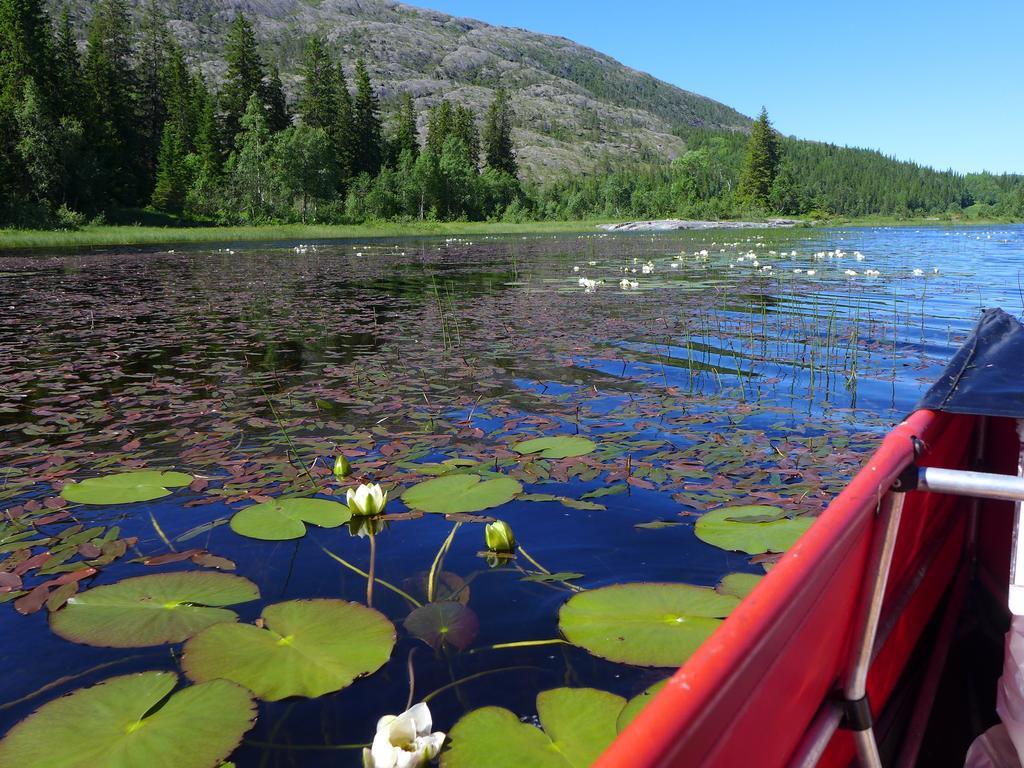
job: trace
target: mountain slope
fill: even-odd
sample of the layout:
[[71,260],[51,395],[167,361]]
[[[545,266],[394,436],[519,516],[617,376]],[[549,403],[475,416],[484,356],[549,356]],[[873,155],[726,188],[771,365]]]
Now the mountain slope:
[[[171,28],[194,62],[216,80],[224,71],[219,55],[225,27],[239,10],[253,20],[267,60],[280,66],[287,91],[296,92],[301,82],[298,73],[305,38],[314,33],[326,37],[350,70],[357,56],[364,56],[387,112],[401,90],[411,92],[421,113],[444,96],[468,105],[481,117],[499,82],[510,89],[517,117],[516,146],[524,174],[541,180],[560,168],[587,169],[604,160],[671,159],[684,150],[684,142],[672,132],[680,126],[746,129],[751,120],[721,103],[681,89],[627,67],[605,55],[562,38],[455,17],[386,0],[178,0],[163,4]],[[76,15],[83,23],[89,12],[89,0],[76,0]]]

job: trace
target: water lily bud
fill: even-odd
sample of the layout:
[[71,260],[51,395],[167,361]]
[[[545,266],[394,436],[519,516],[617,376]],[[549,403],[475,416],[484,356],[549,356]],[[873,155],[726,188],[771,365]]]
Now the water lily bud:
[[375,515],[383,512],[387,499],[388,494],[381,489],[380,485],[373,483],[368,484],[361,484],[355,489],[348,489],[346,495],[346,504],[354,516],[364,516]]
[[485,538],[488,549],[494,552],[505,553],[509,553],[515,551],[515,539],[511,528],[505,521],[499,520],[485,526]]
[[339,455],[334,463],[333,472],[337,479],[342,479],[351,474],[351,465],[347,458],[343,455]]

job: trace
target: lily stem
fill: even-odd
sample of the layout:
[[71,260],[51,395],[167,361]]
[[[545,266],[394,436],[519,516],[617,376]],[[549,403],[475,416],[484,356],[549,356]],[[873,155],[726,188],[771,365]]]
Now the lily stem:
[[437,576],[444,558],[451,545],[455,534],[462,524],[461,522],[456,522],[452,530],[442,544],[437,553],[432,564],[428,577],[427,586],[427,601],[433,603]]
[[560,638],[554,638],[556,639],[539,640],[521,641],[497,644],[473,649],[468,652],[470,654],[488,650],[495,650],[515,648],[565,644],[569,644],[567,641]]
[[[384,580],[375,578],[374,580],[379,584],[404,598],[416,607],[422,607],[422,603],[414,598],[410,595],[392,584]],[[370,574],[360,569],[329,550],[321,546],[322,551],[330,557],[342,565],[348,568],[357,574],[365,578],[369,578]]]
[[376,539],[375,534],[371,532],[369,536],[370,544],[370,556],[369,571],[367,575],[367,606],[372,608],[373,602],[373,587],[375,579],[376,549]]

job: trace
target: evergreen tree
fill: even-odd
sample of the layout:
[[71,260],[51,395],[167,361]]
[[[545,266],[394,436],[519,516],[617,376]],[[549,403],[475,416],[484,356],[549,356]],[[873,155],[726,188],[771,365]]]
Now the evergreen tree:
[[131,65],[132,55],[130,18],[125,0],[99,0],[94,7],[88,31],[83,76],[89,101],[88,134],[97,156],[98,172],[97,187],[108,190],[113,201],[126,205],[139,204],[139,190],[145,183],[138,153],[139,143],[139,129],[136,108],[136,88],[135,73]]
[[507,92],[502,86],[495,91],[495,96],[486,113],[483,132],[483,146],[485,157],[485,164],[489,167],[516,177],[518,170],[512,136],[512,127],[514,116]]
[[227,70],[220,97],[220,105],[224,112],[223,123],[223,134],[228,147],[233,147],[236,135],[241,129],[241,121],[251,97],[255,93],[262,95],[262,83],[264,74],[263,63],[257,49],[254,29],[244,15],[240,13],[235,16],[227,37],[224,56],[227,66]]
[[356,63],[356,94],[353,107],[354,126],[356,141],[356,153],[352,169],[354,176],[362,173],[377,174],[382,164],[382,140],[378,98],[374,91],[364,62],[360,57]]
[[762,108],[759,118],[752,127],[739,182],[739,192],[742,197],[757,206],[763,208],[768,208],[773,184],[777,175],[781,158],[781,150],[779,138],[769,120],[766,109]]
[[355,122],[354,105],[341,64],[336,67],[335,83],[337,107],[337,112],[332,136],[335,146],[336,168],[338,176],[338,190],[344,191],[347,180],[355,175],[356,159],[359,149],[358,137]]
[[315,36],[308,39],[305,50],[302,69],[304,80],[297,107],[303,123],[313,128],[321,128],[333,134],[338,110],[338,96],[336,82],[336,71],[322,39]]
[[408,151],[412,160],[415,160],[419,152],[419,145],[415,107],[410,93],[405,92],[398,112],[396,132],[394,142],[396,158],[400,158],[402,153]]
[[165,78],[171,40],[160,5],[154,0],[149,0],[142,13],[139,40],[135,57],[138,63],[136,69],[137,107],[139,119],[139,159],[146,177],[146,187],[150,189],[155,180],[158,154],[161,148],[163,127],[167,117]]
[[78,101],[77,97],[81,86],[81,61],[68,6],[62,5],[58,22],[53,61],[54,67],[55,91],[62,114],[75,114],[80,117],[74,109]]
[[274,66],[266,83],[263,84],[262,91],[269,129],[274,133],[280,132],[291,125],[291,119],[278,68]]
[[0,183],[0,198],[0,207],[17,207],[19,197],[30,192],[30,176],[24,167],[16,149],[19,138],[17,113],[23,102],[26,81],[32,79],[37,96],[51,94],[48,81],[51,43],[50,24],[41,0],[0,0]]
[[54,126],[44,109],[33,79],[29,77],[24,80],[23,97],[16,112],[18,135],[16,150],[30,181],[30,194],[37,202],[45,204],[52,202],[59,185],[61,170],[58,166],[58,154]]
[[450,135],[461,141],[467,152],[469,160],[473,168],[477,169],[479,163],[480,147],[480,136],[473,113],[469,108],[462,105],[457,105],[452,113],[451,130]]
[[428,111],[426,146],[435,156],[439,158],[443,150],[445,142],[452,130],[453,117],[451,104],[447,100],[443,100]]
[[180,213],[184,206],[188,185],[184,146],[178,122],[174,119],[168,119],[164,124],[158,158],[157,174],[151,204],[158,210],[174,213]]

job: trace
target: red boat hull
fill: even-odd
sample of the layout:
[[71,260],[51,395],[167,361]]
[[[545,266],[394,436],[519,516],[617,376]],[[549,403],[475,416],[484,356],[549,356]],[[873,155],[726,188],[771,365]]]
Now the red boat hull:
[[[981,419],[920,410],[894,429],[857,476],[704,645],[679,669],[663,689],[595,764],[599,768],[648,768],[671,766],[726,768],[787,766],[805,743],[846,672],[880,501],[904,468],[915,461],[921,466],[971,468]],[[972,535],[968,500],[920,492],[906,494],[868,685],[868,696],[876,716],[883,710],[925,630],[966,562],[976,554],[983,582],[1006,593],[1012,508],[1007,502],[987,502],[979,512],[976,537]],[[1017,439],[1010,420],[988,419],[985,455],[997,457],[983,469],[1016,475]],[[823,766],[848,766],[855,753],[851,733],[838,729],[817,763]]]

